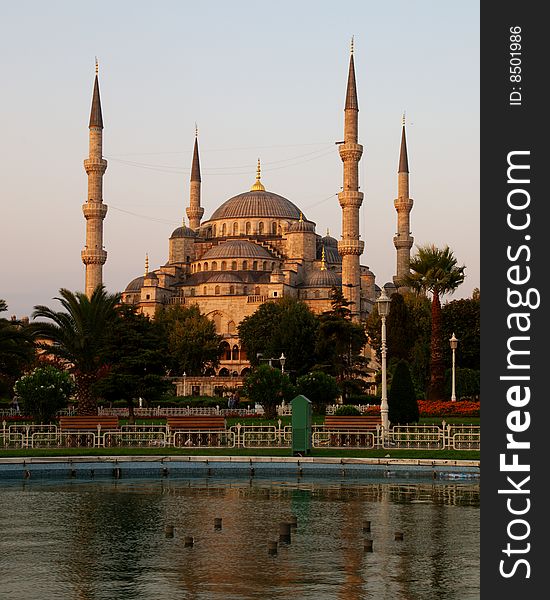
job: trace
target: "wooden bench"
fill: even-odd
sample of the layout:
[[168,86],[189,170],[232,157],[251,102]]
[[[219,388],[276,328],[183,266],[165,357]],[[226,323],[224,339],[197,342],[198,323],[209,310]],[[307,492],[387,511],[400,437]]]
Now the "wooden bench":
[[381,415],[326,415],[324,423],[326,429],[337,430],[352,430],[361,429],[376,430],[378,426],[382,425]]
[[99,425],[101,426],[101,430],[117,429],[119,425],[119,418],[116,416],[101,416],[91,415],[89,416],[61,416],[59,420],[60,429],[64,431],[82,431],[86,430],[91,431],[97,431]]
[[332,446],[347,447],[373,447],[376,443],[376,433],[382,424],[381,415],[326,415],[324,424],[326,430],[330,432],[329,444]]
[[226,419],[222,416],[190,416],[169,416],[166,421],[171,437],[172,444],[176,446],[206,446],[221,445],[222,439],[221,433],[226,431]]

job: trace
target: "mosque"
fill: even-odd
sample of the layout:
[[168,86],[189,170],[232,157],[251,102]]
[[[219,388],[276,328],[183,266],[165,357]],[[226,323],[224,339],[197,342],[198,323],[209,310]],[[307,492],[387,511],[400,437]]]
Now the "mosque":
[[[352,319],[361,322],[367,317],[380,290],[369,267],[360,263],[365,245],[359,234],[359,212],[364,196],[359,189],[358,170],[363,148],[358,142],[358,103],[353,48],[350,58],[344,110],[344,138],[338,145],[343,167],[343,186],[338,198],[342,211],[342,239],[317,233],[315,224],[291,200],[266,189],[261,179],[261,166],[258,160],[256,179],[249,190],[228,199],[205,220],[201,199],[202,185],[198,139],[195,135],[190,182],[189,204],[182,224],[174,229],[168,240],[168,257],[165,265],[150,270],[147,261],[144,275],[134,278],[122,293],[123,302],[135,305],[145,314],[152,316],[158,307],[169,305],[197,305],[215,324],[217,332],[223,337],[223,352],[220,364],[212,374],[218,378],[243,376],[250,366],[236,330],[243,318],[254,313],[263,302],[289,296],[304,301],[316,314],[329,309],[331,288],[341,286],[344,296],[351,301]],[[102,150],[103,125],[97,66],[89,126],[90,135],[89,156],[84,165],[88,178],[88,198],[83,207],[86,224],[86,244],[81,254],[86,272],[86,293],[90,295],[98,284],[102,284],[102,269],[107,257],[103,244],[103,224],[107,211],[102,192],[103,177],[107,166]],[[397,213],[397,232],[394,238],[396,265],[393,288],[409,269],[411,247],[410,214],[414,201],[409,198],[409,176],[405,128],[403,123],[398,172],[398,198],[393,202]]]

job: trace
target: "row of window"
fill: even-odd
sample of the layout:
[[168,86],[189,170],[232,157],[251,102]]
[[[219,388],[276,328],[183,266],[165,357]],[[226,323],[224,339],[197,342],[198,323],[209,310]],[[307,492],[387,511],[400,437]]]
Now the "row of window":
[[[228,287],[224,285],[224,291],[230,295],[236,295],[236,285],[229,285]],[[213,287],[214,295],[221,295],[221,286],[217,285]],[[249,289],[247,285],[242,286],[242,292],[239,292],[243,295],[248,295],[249,293]],[[260,286],[255,286],[253,293],[250,289],[250,292],[254,295],[260,295]],[[191,297],[196,295],[196,289],[191,287],[190,293]],[[203,290],[203,295],[208,295],[208,287],[204,285]]]
[[[224,260],[220,264],[220,271],[233,270],[233,271],[240,270],[248,270],[250,269],[254,271],[261,270],[265,271],[274,269],[276,264],[275,262],[263,261],[253,261],[243,260],[241,263],[241,268],[239,269],[238,261],[233,261],[229,262]],[[192,273],[212,270],[213,272],[218,270],[218,261],[213,261],[211,262],[197,263],[192,265]],[[227,269],[229,265],[231,269]]]
[[[232,235],[236,236],[240,234],[248,235],[252,234],[252,222],[245,222],[244,231],[239,232],[239,222],[233,222],[232,224],[224,223],[220,225],[214,224],[211,227],[211,233],[212,237]],[[269,232],[273,235],[282,234],[282,227],[275,220],[270,225],[261,221],[257,226],[257,232],[260,236]]]

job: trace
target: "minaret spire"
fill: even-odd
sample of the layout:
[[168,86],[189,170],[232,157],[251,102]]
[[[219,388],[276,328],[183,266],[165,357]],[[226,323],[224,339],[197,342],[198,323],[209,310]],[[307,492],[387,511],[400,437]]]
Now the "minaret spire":
[[96,68],[89,125],[89,156],[84,162],[84,167],[88,177],[88,197],[86,203],[82,207],[86,222],[86,244],[81,256],[86,271],[85,286],[85,292],[89,298],[97,286],[102,284],[102,268],[108,255],[103,248],[103,221],[107,212],[107,207],[103,202],[103,176],[107,167],[107,161],[103,158],[102,138],[103,122],[99,89],[98,64],[96,57]]
[[204,213],[204,209],[201,205],[201,179],[199,153],[198,142],[198,129],[195,123],[195,137],[192,164],[190,182],[190,203],[186,211],[189,221],[189,227],[194,230],[199,229],[201,219]]
[[358,143],[358,116],[359,108],[357,95],[353,48],[352,44],[349,65],[344,114],[344,142],[339,145],[339,151],[343,164],[343,189],[338,195],[340,205],[342,209],[342,238],[338,243],[338,249],[342,259],[342,291],[346,299],[351,302],[350,310],[353,319],[358,320],[361,312],[360,257],[364,248],[364,242],[360,240],[359,227],[359,210],[363,200],[363,193],[359,191],[358,165],[364,148]]
[[410,234],[410,215],[413,205],[413,201],[409,196],[409,170],[406,137],[405,114],[403,114],[402,130],[398,172],[398,196],[394,201],[394,205],[397,212],[397,232],[393,239],[396,250],[396,274],[393,279],[396,287],[402,291],[409,289],[401,284],[402,280],[410,271],[410,251],[413,245],[414,239]]

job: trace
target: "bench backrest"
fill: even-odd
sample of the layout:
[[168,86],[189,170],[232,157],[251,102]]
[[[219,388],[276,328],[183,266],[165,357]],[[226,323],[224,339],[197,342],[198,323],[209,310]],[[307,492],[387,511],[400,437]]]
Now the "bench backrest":
[[226,419],[222,416],[169,416],[167,419],[167,424],[170,429],[177,429],[186,431],[197,430],[211,431],[212,430],[226,430]]
[[76,429],[83,430],[97,430],[99,424],[101,425],[101,429],[116,429],[119,425],[119,420],[117,416],[97,416],[92,415],[88,416],[61,416],[59,422],[61,429],[68,430]]
[[335,429],[376,429],[377,426],[381,426],[382,422],[380,415],[326,415],[324,424],[326,428]]

